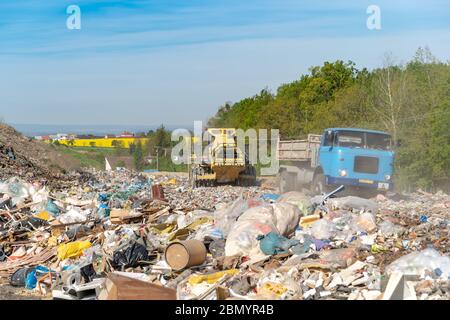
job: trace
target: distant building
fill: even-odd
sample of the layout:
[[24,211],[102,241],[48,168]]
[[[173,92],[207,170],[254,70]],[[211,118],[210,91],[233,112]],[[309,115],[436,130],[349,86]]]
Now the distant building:
[[64,140],[68,140],[68,134],[64,133],[57,133],[56,136],[57,138],[55,139],[59,141]]
[[118,138],[133,138],[134,136],[134,134],[127,131],[125,131],[119,135],[115,136]]

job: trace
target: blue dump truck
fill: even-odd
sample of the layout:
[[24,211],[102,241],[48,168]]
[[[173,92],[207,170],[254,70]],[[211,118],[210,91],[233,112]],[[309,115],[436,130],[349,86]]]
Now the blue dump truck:
[[278,140],[278,157],[280,161],[279,178],[281,193],[310,186],[312,192],[316,194],[327,192],[342,184],[350,191],[367,191],[370,195],[376,192],[383,193],[393,189],[393,184],[392,180],[394,155],[391,137],[387,132],[353,128],[331,128],[324,130],[322,135],[309,134],[306,140]]

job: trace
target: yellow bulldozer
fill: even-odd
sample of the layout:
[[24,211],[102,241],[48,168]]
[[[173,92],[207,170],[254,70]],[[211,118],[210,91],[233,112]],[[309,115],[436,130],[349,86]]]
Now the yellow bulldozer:
[[206,186],[213,186],[224,183],[231,183],[237,185],[248,186],[256,184],[256,170],[254,166],[249,163],[245,150],[240,150],[237,145],[236,136],[236,129],[228,128],[210,128],[206,130],[214,138],[205,159],[204,157],[200,163],[196,161],[195,154],[192,155],[192,165],[189,173],[191,182],[193,187]]

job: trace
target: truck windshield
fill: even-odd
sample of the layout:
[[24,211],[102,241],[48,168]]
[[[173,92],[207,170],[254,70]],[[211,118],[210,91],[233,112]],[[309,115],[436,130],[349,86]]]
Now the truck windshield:
[[390,136],[386,134],[355,131],[346,131],[342,130],[337,132],[337,137],[336,144],[341,147],[360,148],[372,149],[385,150],[391,150],[391,140]]
[[386,134],[372,133],[366,133],[366,144],[367,148],[372,149],[387,150],[391,150],[391,138],[390,136]]

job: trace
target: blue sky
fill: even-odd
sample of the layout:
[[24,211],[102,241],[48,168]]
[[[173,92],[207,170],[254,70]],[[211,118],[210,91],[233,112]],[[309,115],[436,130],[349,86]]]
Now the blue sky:
[[[381,65],[385,52],[391,52],[400,61],[408,61],[418,47],[428,45],[436,56],[442,60],[450,60],[450,2],[443,0],[420,1],[412,0],[395,1],[255,0],[144,0],[122,1],[60,0],[0,1],[0,117],[10,123],[153,125],[163,123],[170,125],[192,124],[193,120],[207,120],[225,101],[235,101],[258,92],[265,87],[275,90],[280,84],[295,80],[311,66],[321,64],[327,60],[353,60],[361,67],[373,68]],[[81,9],[82,30],[67,30],[66,25],[66,7],[76,3]],[[373,3],[381,8],[382,30],[368,30],[366,26],[366,8]]]

